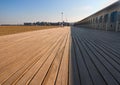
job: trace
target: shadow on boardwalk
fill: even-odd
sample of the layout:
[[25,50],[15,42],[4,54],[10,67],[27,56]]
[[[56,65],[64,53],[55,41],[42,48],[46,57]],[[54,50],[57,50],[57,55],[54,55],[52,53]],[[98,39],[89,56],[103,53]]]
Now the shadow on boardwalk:
[[70,70],[69,74],[70,74],[69,84],[72,85],[120,85],[120,33],[114,32],[107,32],[98,30],[86,29],[82,28],[78,28],[72,27],[71,30],[71,41],[72,39],[71,45],[71,49],[70,66]]

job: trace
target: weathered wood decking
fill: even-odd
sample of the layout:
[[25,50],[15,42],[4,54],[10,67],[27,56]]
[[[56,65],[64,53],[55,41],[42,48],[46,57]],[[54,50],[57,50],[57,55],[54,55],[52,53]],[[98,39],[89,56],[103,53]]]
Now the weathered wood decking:
[[114,32],[108,32],[97,30],[88,29],[82,28],[77,28],[73,27],[71,28],[71,29],[68,27],[64,28],[59,28],[55,29],[43,30],[31,32],[17,34],[4,36],[0,37],[0,84],[3,85],[120,85],[120,33]]
[[72,38],[71,55],[70,61],[71,63],[71,70],[70,68],[71,75],[70,80],[71,80],[70,84],[73,85],[120,85],[120,33],[114,32],[107,32],[98,30],[94,30],[81,28],[72,28],[71,32]]
[[58,28],[56,29],[42,30],[38,31],[30,32],[19,34],[12,35],[0,37],[0,84],[3,85],[42,85],[40,84],[47,85],[55,85],[53,84],[62,85],[67,85],[68,83],[68,69],[69,43],[70,36],[69,32],[70,28],[64,28],[66,29],[60,28]]

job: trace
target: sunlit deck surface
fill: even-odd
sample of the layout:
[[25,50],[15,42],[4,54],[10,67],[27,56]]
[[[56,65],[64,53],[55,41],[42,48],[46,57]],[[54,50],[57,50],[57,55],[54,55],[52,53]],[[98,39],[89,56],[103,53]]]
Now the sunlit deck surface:
[[71,84],[74,85],[120,85],[120,32],[107,32],[99,30],[94,30],[82,28],[74,28],[74,26],[71,30],[72,39],[71,50],[71,55],[70,59],[71,65],[71,69],[70,69],[71,74],[70,79],[71,77]]
[[17,34],[2,36],[0,38],[0,84],[3,85],[120,85],[120,32],[108,32],[100,30],[95,30],[84,28],[80,28],[72,27],[71,29],[68,27],[63,27],[65,28],[60,28],[44,30],[29,32]]
[[53,84],[60,85],[67,85],[68,83],[68,69],[69,43],[70,36],[69,32],[70,28],[63,27],[65,28],[60,28],[36,31],[17,34],[4,36],[0,37],[0,85],[42,85],[40,84],[47,85],[55,85]]

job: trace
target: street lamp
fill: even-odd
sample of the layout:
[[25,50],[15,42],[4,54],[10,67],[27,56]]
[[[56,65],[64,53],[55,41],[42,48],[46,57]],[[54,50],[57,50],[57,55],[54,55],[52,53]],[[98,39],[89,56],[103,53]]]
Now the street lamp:
[[63,28],[63,22],[64,24],[63,17],[63,12],[61,12],[61,16],[62,22],[61,24]]

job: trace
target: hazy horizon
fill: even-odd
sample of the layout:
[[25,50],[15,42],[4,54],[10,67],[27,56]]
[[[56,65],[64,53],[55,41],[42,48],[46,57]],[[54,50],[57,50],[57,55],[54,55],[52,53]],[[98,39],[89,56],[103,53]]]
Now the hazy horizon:
[[23,24],[25,22],[35,22],[39,21],[50,22],[61,22],[61,12],[65,13],[64,14],[64,21],[69,22],[74,22],[79,21],[92,14],[96,12],[117,1],[119,0],[99,0],[96,4],[96,0],[1,0],[0,3],[0,8],[1,12],[0,17],[0,24]]

